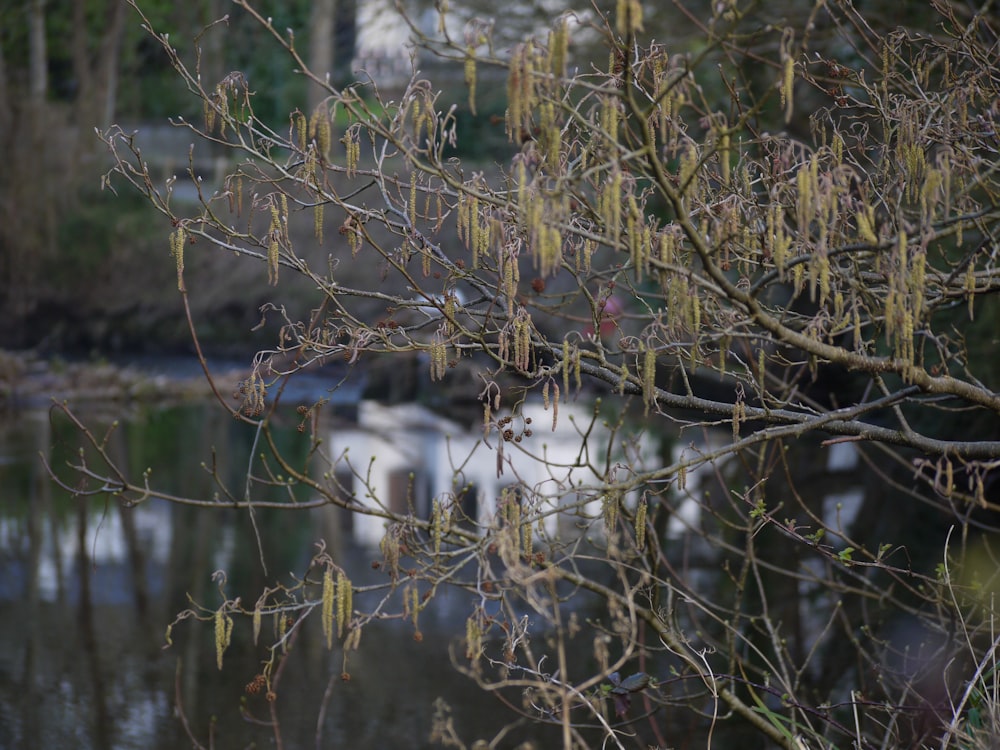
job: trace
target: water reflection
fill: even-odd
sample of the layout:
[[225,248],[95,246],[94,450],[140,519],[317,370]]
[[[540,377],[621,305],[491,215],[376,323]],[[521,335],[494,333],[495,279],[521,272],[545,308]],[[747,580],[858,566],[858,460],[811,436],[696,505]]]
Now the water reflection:
[[[217,569],[227,570],[226,592],[252,602],[263,587],[303,569],[322,533],[316,514],[261,510],[256,525],[265,529],[260,550],[246,515],[230,510],[195,509],[152,500],[126,511],[114,502],[79,502],[50,482],[37,455],[59,468],[78,451],[80,440],[58,415],[26,412],[0,426],[0,635],[0,747],[169,748],[191,745],[174,711],[179,694],[184,718],[197,740],[221,749],[273,742],[268,703],[260,696],[248,696],[245,716],[238,700],[266,657],[263,647],[254,647],[247,629],[237,626],[223,672],[216,669],[211,626],[177,626],[170,649],[163,649],[165,625],[193,601],[215,607],[221,599],[210,576]],[[373,623],[365,629],[365,641],[379,646],[361,649],[350,656],[351,681],[342,683],[343,654],[326,650],[317,623],[307,623],[293,651],[277,706],[286,747],[316,746],[318,726],[325,745],[349,742],[356,746],[424,746],[431,732],[434,699],[441,697],[454,707],[454,722],[465,737],[490,736],[510,719],[494,698],[475,690],[451,669],[447,647],[451,635],[462,627],[459,602],[445,599],[420,622],[425,639],[415,643],[412,630],[395,623]],[[136,473],[155,466],[158,486],[181,495],[209,498],[219,489],[202,462],[215,451],[215,473],[226,479],[237,478],[247,465],[254,434],[216,409],[197,406],[138,411],[112,435],[109,445],[117,461]],[[336,554],[350,569],[370,569],[371,550],[345,536],[337,541]],[[278,436],[296,449],[295,419],[288,419],[287,433]],[[268,560],[270,577],[261,570],[260,557]],[[100,429],[100,414],[86,420]]]
[[[81,438],[59,413],[29,412],[0,425],[0,674],[0,747],[169,748],[192,745],[190,736],[221,749],[274,743],[270,704],[245,690],[267,657],[263,643],[255,647],[247,623],[238,622],[221,672],[217,669],[211,624],[180,623],[173,631],[173,646],[164,650],[166,624],[195,601],[210,609],[224,601],[212,572],[225,569],[225,597],[254,602],[262,590],[304,572],[321,539],[358,586],[386,582],[385,573],[372,569],[385,521],[374,517],[347,515],[334,507],[298,513],[258,507],[252,520],[245,510],[197,508],[151,500],[128,510],[109,499],[80,501],[51,483],[37,455],[58,469],[76,456]],[[653,445],[648,438],[608,453],[611,436],[590,405],[561,405],[558,423],[540,404],[523,403],[518,422],[507,424],[523,441],[506,445],[498,466],[496,441],[484,442],[480,426],[411,404],[392,407],[363,402],[319,426],[343,491],[361,503],[384,502],[390,511],[428,516],[432,500],[452,494],[470,520],[487,521],[503,491],[519,485],[541,501],[568,498],[563,490],[595,481],[576,465],[583,433],[593,455],[638,466],[669,450],[673,457],[712,449],[711,434],[700,444]],[[514,717],[501,703],[452,670],[448,648],[463,631],[471,603],[460,591],[443,591],[420,618],[421,641],[410,624],[397,621],[368,623],[360,650],[350,653],[348,682],[340,647],[328,652],[316,617],[298,632],[275,708],[286,747],[329,745],[429,747],[437,698],[450,704],[457,734],[467,740],[491,737]],[[111,457],[135,477],[155,466],[150,481],[167,493],[211,500],[226,486],[241,487],[255,443],[253,430],[207,404],[136,410],[108,438]],[[702,506],[716,473],[709,469],[689,477],[688,497],[679,497],[663,533],[688,585],[701,592],[719,590],[720,552],[699,532]],[[833,602],[783,576],[772,585],[791,585],[779,599],[788,610],[781,621],[795,624],[791,646],[806,651],[820,636]],[[815,492],[817,510],[834,530],[851,527],[860,501],[853,454],[830,452],[828,469],[851,480]],[[276,440],[287,456],[304,458],[310,441],[297,431],[299,414],[276,415]],[[506,736],[504,748],[529,739],[544,747],[559,743],[536,724]],[[577,521],[567,513],[548,516],[545,532],[562,535]],[[692,741],[695,718],[686,714],[664,721]],[[848,667],[817,658],[817,679],[843,674]],[[581,644],[581,672],[598,670],[588,644]],[[84,421],[102,431],[112,417],[94,413]],[[807,570],[810,561],[790,560],[781,568]],[[547,458],[547,467],[519,449]],[[503,697],[519,706],[517,692]],[[579,511],[599,515],[599,507]],[[670,663],[655,668],[666,675]]]
[[[529,493],[538,503],[552,504],[552,510],[577,502],[577,496],[566,488],[593,486],[599,477],[579,463],[590,458],[599,467],[605,455],[634,467],[658,452],[648,437],[634,446],[630,456],[621,455],[620,447],[614,446],[610,430],[598,419],[593,405],[566,403],[559,407],[557,416],[541,402],[523,402],[517,418],[503,424],[496,432],[510,431],[510,439],[484,438],[482,426],[467,426],[418,404],[385,405],[365,400],[352,420],[335,423],[327,437],[328,450],[337,463],[339,484],[363,504],[380,503],[383,510],[403,514],[413,511],[418,517],[429,518],[432,499],[454,497],[465,517],[474,523],[486,527],[497,512],[496,503],[506,489]],[[384,521],[371,515],[351,518],[351,535],[362,544],[377,546],[384,533]],[[545,533],[553,536],[569,530],[575,520],[565,514],[551,513],[544,518]],[[600,501],[596,499],[582,506],[582,514],[600,516]],[[592,456],[580,451],[584,444]]]

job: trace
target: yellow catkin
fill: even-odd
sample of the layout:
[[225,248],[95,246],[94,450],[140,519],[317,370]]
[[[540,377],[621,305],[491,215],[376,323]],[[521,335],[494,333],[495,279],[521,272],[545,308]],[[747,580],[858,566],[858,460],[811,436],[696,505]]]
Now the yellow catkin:
[[939,197],[943,183],[943,173],[938,169],[927,169],[920,188],[921,218],[928,223],[934,221]]
[[658,241],[659,259],[662,264],[666,265],[673,264],[675,248],[675,239],[673,233],[669,231],[662,231],[658,236]]
[[800,166],[796,174],[796,185],[798,193],[798,198],[796,204],[798,228],[804,234],[808,234],[813,215],[813,204],[814,196],[810,167],[808,163]]
[[727,131],[720,136],[719,149],[719,153],[722,181],[724,185],[729,185],[731,176],[730,157],[730,135]]
[[699,164],[699,156],[697,148],[694,144],[690,144],[681,156],[678,176],[684,197],[690,200],[697,200],[698,196],[698,176],[697,172]]
[[523,372],[528,372],[530,368],[531,350],[531,326],[530,319],[527,314],[522,308],[515,320],[514,359],[515,368]]
[[617,243],[621,229],[621,211],[622,207],[621,192],[623,178],[620,170],[615,170],[610,181],[606,185],[604,193],[604,200],[602,217],[605,223],[606,235],[611,243]]
[[887,338],[887,344],[890,337],[895,333],[897,316],[897,294],[895,288],[890,288],[886,296],[884,307],[885,331]]
[[441,547],[445,529],[445,516],[439,499],[435,498],[432,503],[432,522],[431,527],[433,546],[435,555],[440,555]]
[[559,165],[559,157],[561,146],[561,132],[556,117],[555,105],[550,101],[542,101],[538,108],[540,122],[539,127],[539,145],[544,155],[546,162],[551,169],[556,170]]
[[169,237],[170,251],[175,260],[176,265],[178,290],[184,292],[183,272],[184,274],[184,251],[186,240],[186,234],[184,228],[179,226]]
[[348,177],[353,177],[357,169],[360,152],[360,147],[352,131],[348,131],[343,137],[341,141],[345,148],[346,173]]
[[321,203],[317,203],[314,207],[314,234],[318,244],[323,244],[323,223],[324,205]]
[[873,245],[878,245],[878,238],[875,231],[874,208],[867,206],[858,211],[856,215],[856,219],[859,235],[864,242]]
[[578,348],[574,347],[574,357],[573,361],[574,369],[574,376],[575,386],[578,392],[582,389],[582,373],[581,354]]
[[221,85],[216,87],[213,103],[218,107],[220,118],[218,122],[219,126],[219,131],[221,135],[225,136],[226,132],[226,124],[230,117],[229,102],[229,95],[225,88]]
[[317,133],[317,143],[320,153],[324,160],[328,160],[330,155],[330,150],[332,143],[332,128],[328,112],[324,105],[318,126]]
[[618,100],[613,97],[605,97],[602,102],[600,118],[601,129],[608,145],[613,148],[617,147],[620,113],[618,106]]
[[296,111],[293,116],[294,120],[294,124],[295,138],[300,152],[306,149],[307,140],[308,124],[304,114],[300,111]]
[[623,36],[630,35],[643,30],[643,15],[642,6],[640,0],[618,0],[616,10],[616,29],[619,34]]
[[620,502],[620,498],[616,492],[608,492],[602,499],[603,518],[605,526],[606,533],[610,535],[614,533],[617,523]]
[[326,160],[329,155],[329,151],[331,143],[331,130],[329,116],[329,112],[325,104],[320,104],[314,110],[310,118],[308,128],[308,134],[309,138],[314,139],[320,155]]
[[330,568],[326,568],[323,575],[322,584],[321,619],[322,631],[326,640],[327,648],[331,649],[333,644],[335,604],[335,585],[333,575]]
[[562,363],[561,361],[563,380],[563,390],[569,394],[570,382],[570,371],[572,359],[572,355],[568,339],[564,338],[562,344]]
[[550,70],[555,77],[566,77],[566,62],[568,54],[568,44],[569,38],[567,18],[563,16],[557,20],[554,28],[549,37],[550,55]]
[[479,201],[477,195],[470,195],[467,202],[467,210],[468,214],[466,228],[469,247],[473,250],[473,265],[478,267],[478,250],[480,243],[480,236],[481,226],[479,220]]
[[911,266],[910,272],[907,277],[909,283],[913,309],[914,318],[918,321],[922,318],[925,299],[926,251],[919,251],[914,254]]
[[284,639],[287,632],[287,619],[282,612],[278,611],[275,614],[277,637],[282,644],[282,651],[287,653],[287,643]]
[[485,222],[477,232],[476,243],[474,247],[474,254],[475,256],[473,265],[478,268],[478,259],[488,252],[490,245],[495,223],[493,219],[484,216]]
[[592,257],[596,248],[596,242],[587,238],[583,243],[577,255],[577,270],[581,270],[588,273],[591,271],[591,267]]
[[478,660],[482,650],[482,634],[477,617],[474,615],[468,618],[466,622],[466,658],[473,661]]
[[443,324],[447,333],[450,335],[454,330],[454,324],[457,307],[457,295],[450,290],[445,296],[443,308]]
[[642,379],[643,399],[647,407],[655,402],[656,398],[656,385],[655,381],[656,373],[656,354],[655,350],[652,346],[648,346],[643,353],[642,372]]
[[628,211],[626,219],[626,239],[628,246],[630,258],[633,265],[637,283],[642,283],[643,269],[645,263],[645,250],[642,243],[642,234],[638,224],[641,218],[634,196],[630,194],[628,202]]
[[432,381],[442,380],[447,370],[447,351],[445,342],[440,332],[436,332],[433,336],[429,345],[430,365],[430,376]]
[[831,266],[828,254],[824,252],[818,256],[818,280],[820,292],[820,296],[819,305],[825,305],[831,291]]
[[503,254],[503,270],[504,292],[507,300],[508,310],[508,316],[513,317],[514,313],[514,306],[517,296],[517,287],[518,275],[516,266],[517,262],[516,256],[508,252]]
[[468,99],[470,110],[474,117],[476,114],[476,106],[475,102],[476,96],[476,69],[475,48],[470,44],[466,51],[466,57],[464,63],[464,76],[465,82],[468,88]]
[[336,612],[337,630],[338,638],[342,636],[344,630],[348,625],[353,612],[353,588],[351,582],[342,570],[338,572],[336,587]]
[[409,189],[408,212],[409,221],[411,226],[415,226],[416,222],[417,185],[416,172],[411,172]]
[[263,601],[259,600],[256,605],[252,617],[252,623],[253,641],[254,645],[257,645],[261,628],[262,620],[262,609]]
[[420,596],[418,588],[415,584],[408,588],[407,595],[406,594],[408,600],[407,607],[409,610],[414,628],[418,628],[418,619],[421,608],[420,605]]
[[970,261],[966,271],[965,280],[965,291],[967,296],[968,306],[968,312],[970,320],[974,320],[974,300],[976,289],[976,280],[974,263]]
[[279,258],[279,239],[281,236],[281,220],[279,210],[276,204],[272,202],[271,207],[271,221],[268,234],[268,251],[267,255],[268,283],[272,285],[276,285],[278,280]]
[[204,101],[203,114],[204,112],[205,127],[206,133],[210,134],[214,131],[216,120],[216,112],[211,98],[206,98]]
[[781,104],[784,109],[785,121],[787,123],[791,120],[793,109],[794,65],[794,61],[790,53],[785,52],[783,61],[781,91],[780,89],[781,100]]
[[215,612],[214,617],[214,636],[216,652],[217,668],[221,671],[223,664],[223,654],[228,647],[230,642],[233,624],[232,620],[225,612],[225,605]]
[[456,234],[458,239],[465,243],[466,247],[469,247],[468,204],[467,196],[463,193],[460,193],[455,205],[456,227]]
[[634,521],[634,529],[637,549],[642,550],[645,545],[647,509],[647,498],[645,494],[639,500],[636,510]]
[[519,135],[523,109],[523,104],[521,100],[521,85],[520,80],[524,73],[520,65],[519,49],[516,48],[511,56],[508,74],[507,95],[508,104],[507,117],[507,133],[510,140],[515,140]]

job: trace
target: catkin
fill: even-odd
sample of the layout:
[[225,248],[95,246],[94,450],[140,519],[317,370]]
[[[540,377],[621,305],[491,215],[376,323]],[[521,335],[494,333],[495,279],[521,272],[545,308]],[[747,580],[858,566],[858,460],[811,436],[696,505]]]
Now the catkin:
[[473,116],[477,115],[475,102],[476,96],[476,71],[475,48],[470,44],[466,51],[466,56],[464,64],[464,76],[465,82],[468,87],[468,99],[470,110]]
[[643,30],[642,7],[640,0],[618,0],[616,10],[616,30],[622,36],[630,35]]
[[272,200],[270,210],[271,216],[271,220],[268,233],[268,251],[267,255],[268,277],[268,283],[276,286],[278,278],[279,258],[279,240],[281,236],[281,219],[279,210],[277,205]]
[[335,584],[331,569],[326,567],[323,574],[322,587],[321,618],[322,631],[326,640],[327,648],[331,650],[333,643],[333,632],[335,598]]
[[437,331],[432,338],[429,345],[430,363],[430,376],[432,381],[442,380],[447,370],[447,351],[445,342],[441,333]]
[[262,621],[263,596],[256,604],[252,617],[253,643],[257,645],[259,637]]
[[223,664],[223,655],[230,643],[233,624],[233,620],[225,613],[225,604],[214,613],[214,636],[216,652],[217,667],[221,671]]
[[564,392],[569,393],[570,385],[570,369],[572,361],[572,355],[568,339],[564,338],[562,344],[562,359],[561,363],[563,379],[563,388]]
[[645,545],[647,506],[648,502],[645,494],[643,494],[638,503],[635,514],[634,523],[634,527],[637,549],[642,550]]
[[307,134],[308,124],[304,114],[300,111],[296,111],[293,115],[293,126],[294,134],[298,149],[301,151],[305,151],[307,140]]
[[184,228],[179,226],[169,237],[170,250],[171,254],[175,259],[176,265],[178,290],[184,292],[183,274],[184,270],[184,249],[186,241],[186,234]]
[[276,627],[278,640],[282,645],[282,652],[287,653],[287,643],[285,640],[285,636],[287,632],[288,621],[284,614],[278,610],[275,614]]
[[441,550],[441,546],[444,533],[445,520],[443,511],[440,500],[435,498],[432,503],[432,521],[431,530],[433,543],[433,547],[435,555],[439,555]]
[[567,20],[566,16],[562,16],[557,21],[554,28],[549,37],[550,69],[553,75],[558,78],[566,76],[566,63],[568,52],[568,43],[569,37]]
[[615,532],[620,506],[620,498],[617,492],[612,491],[604,495],[602,499],[602,505],[603,517],[606,533],[610,536]]
[[482,632],[476,615],[471,615],[466,622],[466,658],[470,660],[477,661],[482,651]]
[[411,172],[409,189],[408,210],[408,216],[411,227],[415,227],[416,223],[416,208],[417,188],[416,171]]
[[338,638],[341,637],[344,629],[349,624],[353,609],[353,588],[351,582],[342,570],[338,572],[336,587],[336,610],[337,632]]
[[648,406],[656,402],[656,386],[655,382],[656,362],[656,351],[651,345],[646,347],[643,353],[642,372],[642,381],[643,399],[648,411]]
[[794,60],[789,51],[784,51],[781,88],[780,91],[781,104],[784,109],[785,121],[786,123],[790,122],[793,112]]

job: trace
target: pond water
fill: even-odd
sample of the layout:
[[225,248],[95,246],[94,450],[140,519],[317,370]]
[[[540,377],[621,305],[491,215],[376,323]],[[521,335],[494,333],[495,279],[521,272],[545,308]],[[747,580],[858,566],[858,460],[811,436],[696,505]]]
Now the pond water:
[[[127,509],[107,494],[82,498],[51,480],[46,464],[72,486],[79,480],[64,468],[80,456],[82,436],[60,410],[28,410],[0,416],[0,747],[78,748],[279,747],[440,747],[434,728],[449,719],[465,743],[492,738],[517,717],[505,704],[521,705],[520,692],[486,693],[453,667],[451,650],[462,652],[461,639],[473,602],[460,591],[443,589],[420,616],[419,637],[412,623],[395,620],[367,623],[359,650],[327,649],[317,616],[306,619],[284,665],[276,702],[248,688],[268,657],[268,636],[255,645],[246,619],[238,620],[221,671],[217,667],[211,613],[227,598],[239,597],[248,609],[266,587],[294,585],[322,544],[358,585],[387,584],[378,543],[385,532],[382,520],[344,514],[338,509],[284,510],[257,508],[253,516],[230,508],[199,508],[152,498]],[[461,510],[481,522],[497,511],[491,503],[517,480],[551,498],[584,480],[572,470],[583,433],[600,454],[610,443],[593,404],[566,404],[556,425],[541,404],[522,403],[518,429],[550,463],[546,470],[509,451],[499,472],[495,448],[482,442],[481,415],[448,419],[438,408],[355,402],[332,405],[319,428],[328,454],[355,468],[354,490],[359,497],[377,487],[388,510],[428,515],[431,502],[459,485],[469,488]],[[94,434],[105,435],[108,455],[135,479],[150,467],[149,481],[159,492],[211,501],[224,485],[241,488],[249,465],[259,478],[264,474],[254,431],[212,404],[190,403],[167,407],[120,405],[77,413]],[[656,718],[675,747],[704,746],[704,723],[693,713],[667,709]],[[291,408],[274,414],[275,442],[286,455],[304,455],[310,444],[299,413]],[[557,729],[526,721],[505,734],[497,749],[560,746]],[[854,488],[824,482],[829,495],[818,507],[836,528],[856,512],[861,497]],[[685,530],[698,525],[698,502],[681,502],[665,531],[671,553],[688,558]],[[693,585],[715,591],[720,570],[708,560],[704,568],[684,562]],[[800,618],[808,642],[824,630],[815,598]],[[853,477],[855,457],[830,454],[828,470]],[[663,446],[635,442],[629,461],[655,460]],[[592,644],[579,642],[578,664],[583,672],[596,674]],[[560,513],[546,518],[547,531],[562,534],[574,521]],[[205,621],[186,620],[166,631],[179,613],[198,604]],[[580,595],[573,599],[581,617],[598,617]],[[674,455],[695,447],[672,445]],[[646,740],[633,736],[634,747],[646,747]],[[337,479],[350,486],[350,471]],[[697,495],[697,474],[688,481]]]
[[[258,513],[263,551],[246,516],[231,510],[204,510],[153,500],[125,510],[107,496],[82,500],[51,482],[40,457],[58,469],[77,454],[81,440],[62,414],[42,410],[6,415],[0,429],[0,747],[147,748],[205,747],[234,748],[276,745],[267,701],[245,690],[266,657],[264,643],[255,647],[245,628],[237,627],[222,672],[216,668],[212,623],[179,623],[166,647],[166,625],[193,601],[212,607],[222,602],[212,572],[226,570],[226,592],[252,602],[263,587],[304,572],[325,528],[315,511]],[[512,718],[497,699],[478,690],[451,667],[448,648],[463,630],[467,607],[448,593],[421,619],[422,641],[400,622],[371,623],[345,668],[341,649],[326,650],[318,627],[305,630],[293,648],[276,708],[284,747],[430,747],[435,713],[447,702],[460,735],[466,738],[490,737]],[[137,474],[151,466],[158,488],[181,495],[208,498],[217,488],[202,462],[215,452],[221,477],[238,479],[253,446],[253,432],[216,408],[190,404],[168,408],[134,407],[108,441],[114,459]],[[337,540],[333,553],[346,569],[367,570],[379,552],[346,534]],[[294,447],[296,418],[291,413],[278,437]],[[85,413],[86,424],[98,430],[110,423],[111,414]],[[526,739],[545,744],[536,727],[531,736],[513,732],[509,748]]]

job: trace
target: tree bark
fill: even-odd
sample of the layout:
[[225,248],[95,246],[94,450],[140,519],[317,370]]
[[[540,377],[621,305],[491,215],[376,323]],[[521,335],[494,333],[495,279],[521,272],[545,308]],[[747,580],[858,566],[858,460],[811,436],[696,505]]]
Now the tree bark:
[[[335,47],[334,25],[337,6],[337,0],[315,0],[312,5],[310,24],[309,55],[309,65],[312,72],[321,78],[325,77],[330,78],[333,74]],[[309,111],[312,112],[326,96],[327,92],[318,85],[312,83],[309,87],[308,102]]]
[[12,105],[9,81],[4,55],[2,40],[0,40],[0,141],[4,140],[9,135],[12,123]]
[[47,91],[47,79],[48,75],[45,16],[45,0],[32,0],[29,7],[29,97],[35,104],[44,101]]
[[100,106],[98,124],[102,129],[110,127],[115,118],[122,45],[125,30],[126,4],[120,0],[112,0],[108,15],[107,29],[102,40],[100,55],[98,59],[97,78],[99,86],[99,100]]
[[[77,84],[75,107],[77,122],[83,124],[88,132],[95,124],[102,129],[109,127],[114,119],[117,96],[120,60],[127,8],[126,4],[118,0],[107,0],[104,10],[104,20],[100,34],[93,34],[87,23],[84,4],[79,2],[74,5],[74,15],[72,48],[73,74]],[[92,40],[98,44],[95,49]]]

